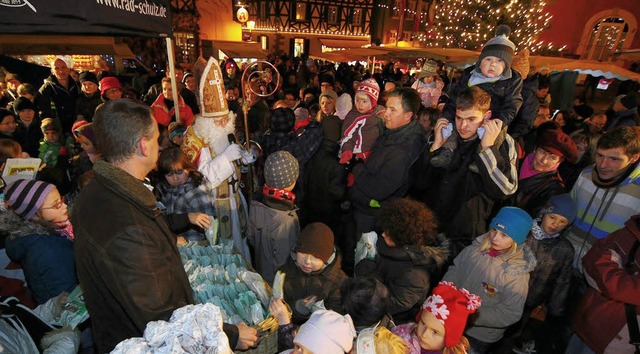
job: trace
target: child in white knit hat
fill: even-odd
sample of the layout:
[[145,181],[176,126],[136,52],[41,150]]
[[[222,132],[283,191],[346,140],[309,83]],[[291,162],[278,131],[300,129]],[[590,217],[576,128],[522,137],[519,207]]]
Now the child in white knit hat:
[[294,339],[294,349],[282,352],[282,354],[340,354],[349,353],[353,346],[353,341],[356,336],[356,331],[349,315],[342,316],[336,312],[327,310],[318,310],[312,314],[308,321],[300,327]]

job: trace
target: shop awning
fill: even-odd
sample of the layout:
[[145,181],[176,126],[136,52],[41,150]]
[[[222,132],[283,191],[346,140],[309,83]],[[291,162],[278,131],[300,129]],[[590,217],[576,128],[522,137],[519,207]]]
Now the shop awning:
[[364,46],[370,44],[370,39],[358,39],[354,40],[342,39],[338,39],[320,38],[321,44],[327,47],[334,48],[346,48],[344,49],[353,48],[359,48]]
[[550,65],[548,67],[549,71],[555,71],[559,72],[566,71],[576,71],[582,74],[588,74],[597,77],[602,76],[608,79],[631,80],[640,81],[640,74],[630,71],[610,62],[603,62],[588,60],[575,60],[565,63]]
[[212,43],[214,50],[219,50],[231,58],[256,58],[261,59],[266,58],[267,53],[263,50],[260,43],[256,42],[225,41],[221,40],[213,40]]
[[64,55],[118,55],[134,57],[134,56],[127,44],[115,43],[114,37],[79,36],[69,35],[57,35],[52,36],[42,35],[0,35],[0,53],[7,55],[45,55],[49,54]]

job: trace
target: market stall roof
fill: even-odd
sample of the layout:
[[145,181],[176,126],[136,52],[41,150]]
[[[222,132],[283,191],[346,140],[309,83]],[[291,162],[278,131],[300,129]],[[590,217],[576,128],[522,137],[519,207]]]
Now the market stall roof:
[[553,65],[566,63],[571,62],[577,59],[558,57],[543,56],[533,55],[529,55],[529,62],[530,66],[538,68],[545,66],[549,66]]
[[359,48],[364,46],[370,44],[370,39],[360,39],[352,40],[342,39],[338,39],[320,38],[320,41],[324,46],[332,48]]
[[387,55],[390,59],[407,59],[420,58],[424,57],[449,62],[453,62],[465,60],[478,57],[480,53],[478,52],[468,50],[459,48],[439,48],[417,47],[405,47],[385,46],[375,48],[389,52]]
[[629,49],[618,52],[616,52],[614,57],[615,59],[619,59],[633,61],[640,61],[640,49]]
[[261,59],[266,58],[267,53],[263,50],[260,43],[256,42],[225,41],[221,40],[213,40],[213,48],[221,51],[229,57],[232,58],[257,58]]
[[62,1],[40,0],[13,0],[9,1],[0,1],[1,14],[0,19],[0,33],[33,34],[73,34],[123,36],[170,36],[172,32],[172,25],[170,15],[169,0],[122,1],[104,0],[68,0]]
[[0,35],[0,53],[7,55],[45,55],[49,54],[66,55],[71,55],[75,54],[82,55],[105,54],[135,57],[128,45],[121,43],[115,43],[114,37],[78,36],[69,35],[65,36],[25,35]]
[[608,79],[615,78],[621,80],[633,80],[640,81],[640,74],[625,69],[611,62],[603,62],[588,60],[575,60],[567,62],[548,66],[549,71],[578,71],[579,73],[592,75],[597,77],[602,76]]

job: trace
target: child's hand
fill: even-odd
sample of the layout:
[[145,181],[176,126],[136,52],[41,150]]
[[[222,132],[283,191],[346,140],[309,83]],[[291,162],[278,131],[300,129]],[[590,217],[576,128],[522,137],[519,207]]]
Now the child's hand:
[[211,225],[209,216],[207,214],[201,213],[188,213],[188,217],[191,224],[195,225],[203,229],[208,229]]
[[348,150],[346,151],[344,151],[341,156],[339,162],[341,164],[348,164],[350,160],[351,160],[353,156],[353,152]]
[[484,127],[485,131],[484,135],[481,140],[481,146],[483,150],[485,150],[493,146],[497,137],[500,133],[502,129],[503,123],[500,119],[492,119],[483,123],[482,127]]
[[286,305],[282,299],[273,299],[269,306],[269,310],[271,314],[278,320],[279,325],[285,325],[290,323],[291,315]]

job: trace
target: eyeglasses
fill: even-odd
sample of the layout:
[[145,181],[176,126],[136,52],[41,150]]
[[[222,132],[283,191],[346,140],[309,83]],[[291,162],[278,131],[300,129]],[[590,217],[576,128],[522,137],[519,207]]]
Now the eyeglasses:
[[544,149],[544,148],[539,147],[536,149],[536,153],[540,154],[543,158],[547,158],[550,162],[555,164],[561,160],[561,157],[558,156]]
[[62,208],[65,204],[63,200],[62,199],[58,199],[52,206],[48,207],[43,207],[40,209],[49,209],[58,210]]

